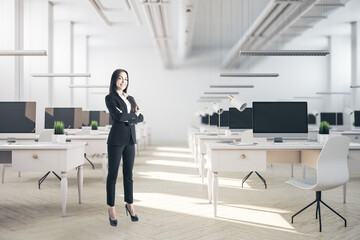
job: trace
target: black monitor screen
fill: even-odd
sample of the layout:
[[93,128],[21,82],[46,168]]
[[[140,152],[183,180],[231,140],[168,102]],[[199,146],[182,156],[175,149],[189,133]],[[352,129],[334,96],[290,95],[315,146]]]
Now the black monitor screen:
[[220,116],[220,127],[228,127],[229,125],[229,111],[223,111],[223,112]]
[[104,126],[109,125],[110,121],[110,115],[104,111],[90,111],[89,116],[89,126],[90,126],[92,121],[96,121],[98,122],[98,126]]
[[82,108],[46,108],[45,111],[45,129],[53,129],[54,127],[54,122],[57,121],[62,121],[64,124],[64,128],[67,129],[76,129],[81,128],[82,124],[83,118]]
[[243,111],[241,113],[238,109],[234,108],[229,108],[229,129],[252,129],[252,108],[247,108]]
[[359,127],[360,125],[360,111],[354,111],[355,125],[357,127]]
[[311,114],[308,114],[308,123],[311,124],[316,124],[316,119],[315,115]]
[[202,116],[201,119],[201,123],[204,124],[208,124],[208,115],[204,116]]
[[331,125],[343,125],[343,115],[342,113],[328,112],[323,112],[319,114],[321,115],[320,116],[321,122],[324,121],[328,122],[330,126]]
[[308,121],[307,102],[253,102],[253,133],[259,136],[270,137],[274,136],[275,137],[289,136],[300,137],[307,137],[308,129]]
[[0,102],[0,133],[35,133],[36,115],[36,102]]
[[210,120],[210,125],[216,125],[217,127],[218,123],[218,114],[217,113],[213,113],[215,114],[211,115]]

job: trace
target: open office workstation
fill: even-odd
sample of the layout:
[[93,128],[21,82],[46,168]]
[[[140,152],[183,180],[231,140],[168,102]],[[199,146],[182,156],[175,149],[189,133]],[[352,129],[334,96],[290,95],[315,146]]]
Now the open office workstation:
[[82,0],[0,0],[0,177],[0,239],[142,239],[157,240],[204,239],[209,240],[232,239],[306,240],[329,239],[354,240],[360,237],[360,85],[360,0]]

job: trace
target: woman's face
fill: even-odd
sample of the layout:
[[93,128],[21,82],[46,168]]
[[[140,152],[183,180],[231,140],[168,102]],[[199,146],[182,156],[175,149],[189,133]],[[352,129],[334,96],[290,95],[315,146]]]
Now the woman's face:
[[119,78],[118,79],[116,83],[116,85],[117,89],[122,91],[126,88],[128,83],[127,74],[124,72],[120,72]]

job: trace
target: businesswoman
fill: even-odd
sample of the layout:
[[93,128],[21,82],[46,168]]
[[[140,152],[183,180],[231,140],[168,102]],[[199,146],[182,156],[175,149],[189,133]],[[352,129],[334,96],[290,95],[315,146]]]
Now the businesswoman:
[[133,184],[132,173],[134,164],[135,152],[134,144],[136,143],[135,128],[135,124],[143,121],[143,116],[139,110],[134,98],[128,95],[127,91],[129,83],[129,77],[127,71],[122,69],[118,69],[113,72],[110,84],[109,93],[105,98],[106,105],[113,120],[113,123],[107,140],[108,148],[108,173],[106,186],[109,221],[112,226],[116,226],[117,222],[115,208],[115,189],[117,176],[121,158],[123,159],[123,177],[125,208],[127,216],[129,212],[132,221],[138,221],[138,217],[135,213],[133,205]]

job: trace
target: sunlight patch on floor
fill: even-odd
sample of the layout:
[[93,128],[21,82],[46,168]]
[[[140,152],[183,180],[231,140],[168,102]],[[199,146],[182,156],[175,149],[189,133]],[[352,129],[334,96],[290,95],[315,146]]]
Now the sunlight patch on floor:
[[188,154],[182,153],[166,152],[152,152],[146,155],[149,156],[162,157],[179,158],[183,158],[192,159],[193,161],[193,157],[189,152]]
[[156,151],[162,151],[175,152],[179,152],[190,153],[190,149],[189,148],[173,147],[154,147],[153,149]]
[[138,175],[141,175],[145,178],[149,178],[153,179],[160,180],[175,182],[189,183],[196,184],[201,184],[201,179],[200,177],[196,175],[182,174],[178,173],[158,172],[137,172]]
[[193,162],[189,162],[170,160],[149,160],[144,162],[147,164],[156,165],[173,166],[178,167],[195,168],[195,164]]
[[241,224],[270,228],[281,231],[286,231],[295,232],[293,226],[280,214],[284,210],[278,209],[247,205],[243,208],[239,206],[235,207],[227,205],[218,204],[218,217],[213,217],[213,205],[209,204],[207,200],[203,199],[160,193],[136,193],[136,197],[139,201],[135,204],[139,206],[156,209],[163,211],[167,211],[213,219],[223,221],[229,221]]

